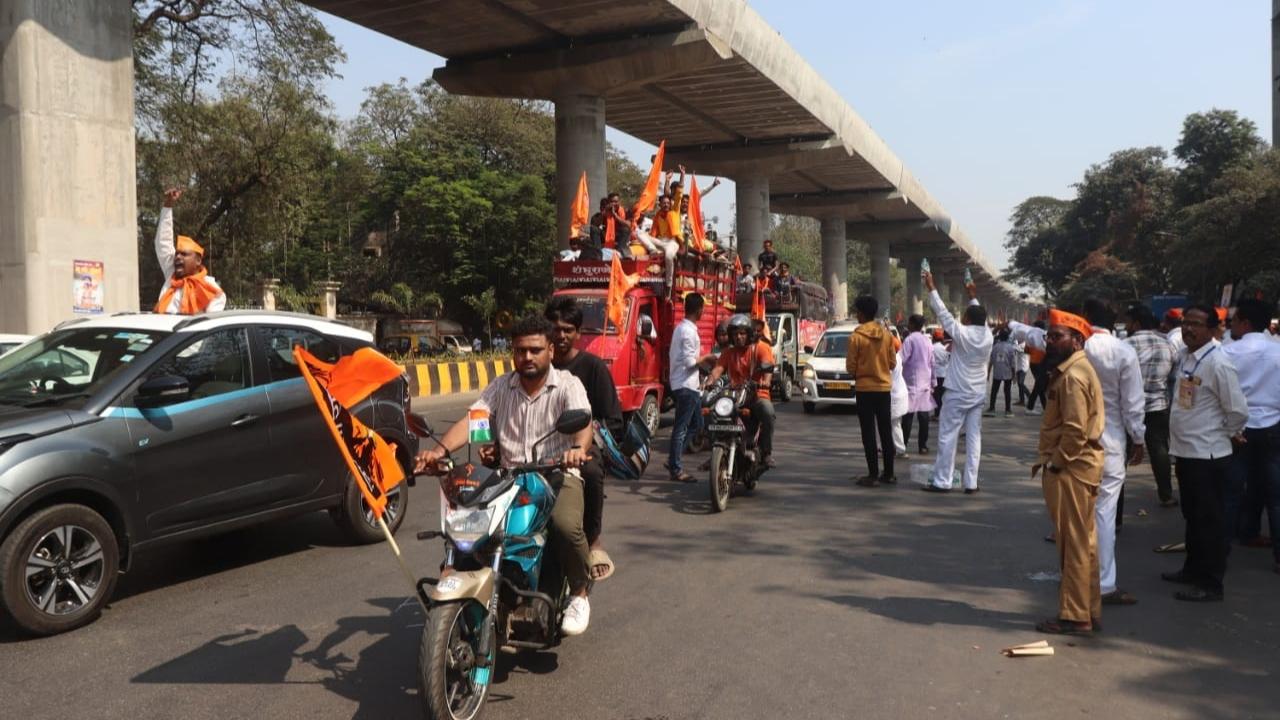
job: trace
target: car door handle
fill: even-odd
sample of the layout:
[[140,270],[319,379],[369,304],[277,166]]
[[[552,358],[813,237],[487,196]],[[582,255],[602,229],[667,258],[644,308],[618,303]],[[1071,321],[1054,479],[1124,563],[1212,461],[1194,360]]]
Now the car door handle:
[[255,423],[259,418],[259,416],[251,414],[245,414],[230,423],[230,426],[236,428],[249,426]]

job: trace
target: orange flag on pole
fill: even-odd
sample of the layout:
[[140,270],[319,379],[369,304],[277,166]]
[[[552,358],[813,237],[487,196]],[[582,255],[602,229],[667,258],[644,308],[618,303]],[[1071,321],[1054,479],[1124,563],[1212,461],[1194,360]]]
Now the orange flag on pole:
[[665,139],[659,145],[654,158],[654,162],[643,190],[632,210],[631,219],[633,223],[638,222],[641,216],[655,205],[661,188],[662,171],[665,155]]
[[767,279],[758,276],[755,281],[755,289],[752,304],[752,319],[764,320],[766,315],[766,305],[764,297],[764,293],[768,283]]
[[638,275],[628,275],[623,271],[619,254],[615,253],[612,259],[609,285],[606,300],[606,316],[621,335],[623,324],[627,292],[638,282]]
[[689,204],[688,217],[695,247],[698,252],[703,252],[707,251],[705,228],[701,207],[701,199],[696,180],[696,176],[690,176]]
[[404,473],[395,453],[395,446],[388,443],[361,422],[349,409],[379,387],[400,375],[402,371],[395,363],[371,348],[363,348],[333,364],[320,361],[299,345],[293,348],[294,358],[335,442],[374,517],[381,520],[387,503],[387,493],[404,479]]
[[590,203],[586,171],[583,171],[571,209],[571,219],[570,238],[579,237],[582,227],[588,224],[590,211],[588,207]]

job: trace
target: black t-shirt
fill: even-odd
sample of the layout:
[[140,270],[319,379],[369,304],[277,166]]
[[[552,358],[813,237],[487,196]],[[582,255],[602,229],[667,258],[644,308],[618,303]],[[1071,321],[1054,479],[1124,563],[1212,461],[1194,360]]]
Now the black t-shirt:
[[598,357],[586,351],[579,351],[575,357],[563,366],[557,365],[557,369],[569,371],[583,383],[592,411],[593,418],[605,424],[613,435],[621,441],[621,435],[623,428],[621,408],[616,388],[608,366]]
[[776,267],[778,263],[778,257],[776,253],[771,251],[766,251],[758,254],[758,266],[762,273],[767,271]]

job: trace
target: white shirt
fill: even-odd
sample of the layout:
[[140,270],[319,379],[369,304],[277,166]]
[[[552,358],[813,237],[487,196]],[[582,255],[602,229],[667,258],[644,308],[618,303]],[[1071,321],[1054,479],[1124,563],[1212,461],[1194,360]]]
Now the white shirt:
[[1251,332],[1229,345],[1224,345],[1222,351],[1231,361],[1236,371],[1239,384],[1249,406],[1249,417],[1245,427],[1253,429],[1267,428],[1280,424],[1280,344],[1267,340],[1263,333]]
[[1030,360],[1024,346],[1018,346],[1017,349],[1017,372],[1027,373],[1030,373]]
[[[162,298],[169,289],[173,277],[176,252],[174,237],[172,208],[162,206],[155,239],[155,251],[158,262],[165,275],[165,281],[157,299]],[[164,310],[164,314],[179,314],[184,288],[177,288],[169,304]],[[226,293],[222,292],[212,300],[206,308],[207,313],[224,310],[226,305]],[[212,276],[206,274],[205,280],[215,286],[220,287]]]
[[946,348],[945,343],[939,342],[933,344],[932,348],[933,358],[933,371],[935,380],[943,380],[946,376],[946,370],[950,357],[950,353]]
[[901,351],[897,351],[896,356],[896,363],[891,372],[891,418],[899,418],[907,414],[909,402],[909,395],[908,388],[903,375],[903,365]]
[[1193,459],[1210,459],[1228,457],[1233,453],[1230,438],[1242,431],[1248,418],[1248,405],[1239,384],[1235,367],[1217,341],[1210,341],[1193,354],[1184,350],[1180,355],[1177,376],[1179,385],[1188,377],[1198,378],[1190,408],[1184,408],[1180,399],[1181,391],[1176,389],[1170,412],[1170,454],[1175,457]]
[[699,390],[700,386],[697,364],[701,356],[700,351],[701,345],[697,325],[686,317],[677,326],[673,332],[669,355],[670,366],[669,381],[672,390],[682,389]]
[[1182,339],[1182,327],[1175,327],[1166,334],[1171,344],[1174,346],[1175,354],[1179,354],[1186,350],[1186,346]]
[[[1125,454],[1127,439],[1139,446],[1145,443],[1145,398],[1144,383],[1136,351],[1127,343],[1116,338],[1106,329],[1094,327],[1093,334],[1084,342],[1084,351],[1100,382],[1104,394],[1105,426],[1102,441],[1106,452]],[[1009,326],[1015,339],[1024,341],[1028,347],[1045,350],[1045,330],[1011,320]]]
[[[930,304],[943,328],[952,338],[951,358],[947,364],[944,386],[950,397],[958,398],[965,402],[985,399],[987,388],[987,368],[994,340],[990,329],[985,325],[964,325],[958,322],[948,310],[936,290],[929,293]],[[970,301],[970,306],[979,304],[976,298]]]

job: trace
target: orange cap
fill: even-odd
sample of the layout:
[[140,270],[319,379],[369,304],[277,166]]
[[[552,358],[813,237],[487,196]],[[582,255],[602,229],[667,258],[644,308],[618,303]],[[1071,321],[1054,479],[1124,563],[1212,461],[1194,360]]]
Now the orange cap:
[[1227,320],[1228,312],[1227,308],[1221,307],[1215,307],[1215,310],[1220,323],[1226,322]]
[[190,237],[182,235],[176,237],[176,249],[179,251],[196,253],[202,256],[204,255],[204,249]]
[[1093,332],[1091,325],[1083,317],[1067,312],[1055,309],[1049,309],[1049,325],[1058,325],[1070,328],[1078,332],[1085,338],[1089,338]]
[[1183,312],[1181,308],[1172,308],[1165,313],[1165,317],[1172,320],[1181,320],[1183,316]]

